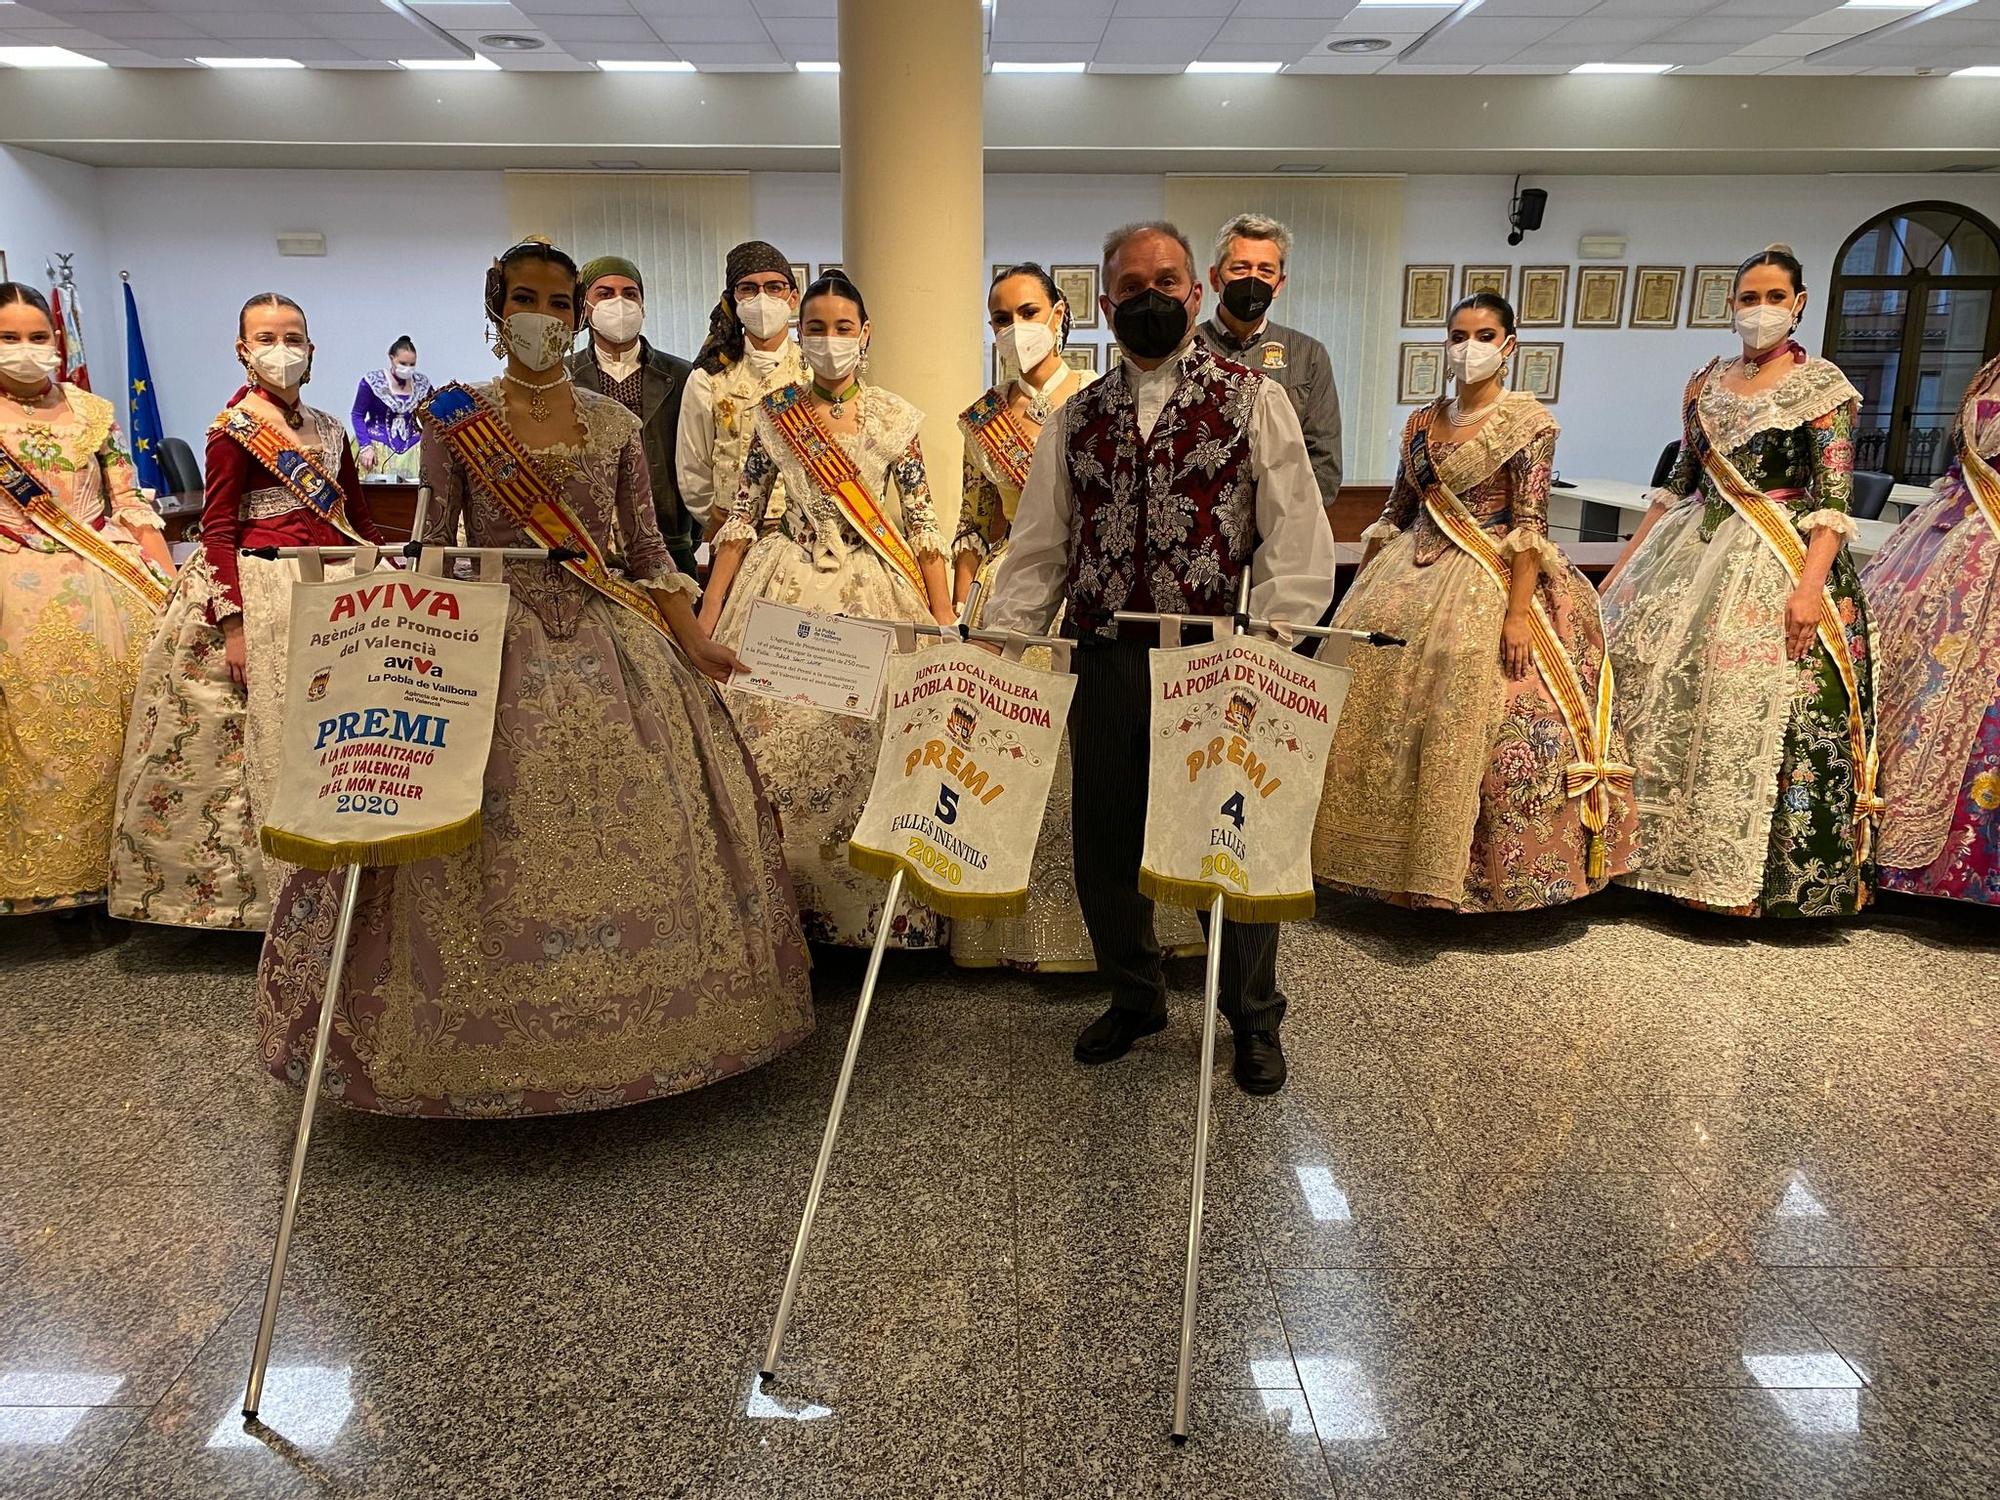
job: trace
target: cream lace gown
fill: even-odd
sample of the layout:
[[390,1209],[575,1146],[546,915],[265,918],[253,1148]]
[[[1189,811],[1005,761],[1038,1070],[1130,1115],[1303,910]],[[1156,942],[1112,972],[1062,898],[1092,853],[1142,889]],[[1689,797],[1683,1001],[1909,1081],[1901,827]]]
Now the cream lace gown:
[[[366,873],[336,1014],[326,1087],[346,1106],[401,1115],[515,1116],[609,1108],[695,1088],[762,1064],[813,1030],[807,962],[774,820],[718,692],[660,631],[552,563],[508,563],[510,601],[494,734],[485,773],[481,841],[460,853]],[[656,523],[639,423],[615,401],[578,391],[586,441],[529,455],[601,546],[623,534],[632,575],[692,592],[694,582],[675,572]],[[278,890],[259,968],[258,1043],[266,1067],[294,1082],[306,1073],[339,900],[336,875],[300,870]],[[441,543],[463,523],[472,546],[538,545],[427,430],[422,470],[437,494],[427,538]],[[481,393],[498,410],[497,386]]]
[[[93,904],[105,899],[119,758],[141,658],[158,622],[147,603],[99,567],[47,537],[7,494],[0,493],[0,915]],[[139,491],[108,401],[65,384],[60,407],[31,410],[0,400],[0,442],[73,518],[100,527],[99,534],[144,568],[136,534],[161,522]]]
[[[860,537],[804,469],[761,405],[731,514],[716,542],[751,542],[718,621],[715,638],[733,648],[744,638],[751,606],[758,598],[837,616],[929,622],[927,601]],[[872,943],[885,884],[850,868],[847,844],[871,786],[880,739],[880,723],[732,693],[729,702],[781,819],[787,861],[796,881],[807,936],[818,942],[858,947]],[[858,396],[859,431],[837,438],[893,525],[918,557],[943,555],[918,440],[922,414],[904,400],[880,388],[865,385]],[[891,946],[920,949],[941,946],[947,934],[943,917],[906,897],[891,916]],[[758,523],[780,476],[786,493],[785,511],[775,530],[757,538]]]
[[[1823,644],[1796,662],[1787,657],[1783,619],[1792,584],[1779,555],[1717,494],[1686,446],[1666,488],[1677,499],[1603,596],[1608,648],[1616,676],[1616,714],[1630,745],[1639,818],[1640,866],[1621,881],[1737,915],[1805,916],[1854,913],[1869,901],[1874,867],[1857,861],[1856,768],[1848,734],[1847,693]],[[1832,363],[1813,358],[1772,389],[1746,397],[1724,390],[1712,375],[1698,397],[1699,416],[1712,443],[1750,482],[1781,503],[1805,540],[1824,527],[1851,537],[1852,435],[1858,393]],[[1872,649],[1856,567],[1844,545],[1827,577],[1860,675],[1862,717],[1873,726]]]

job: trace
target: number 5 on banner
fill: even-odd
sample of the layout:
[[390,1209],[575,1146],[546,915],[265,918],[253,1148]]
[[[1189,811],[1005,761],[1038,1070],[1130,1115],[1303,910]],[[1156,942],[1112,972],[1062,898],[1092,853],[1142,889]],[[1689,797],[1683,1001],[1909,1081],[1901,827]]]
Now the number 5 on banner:
[[[896,622],[899,651],[889,660],[881,748],[871,791],[849,846],[850,864],[888,882],[866,973],[761,1371],[766,1379],[774,1378],[898,899],[907,881],[918,886],[923,902],[953,917],[1006,917],[1025,911],[1032,863],[1074,689],[1067,642],[985,631],[944,630]],[[1029,666],[1020,659],[1028,645],[1049,647],[1054,670]],[[917,635],[945,636],[949,644],[918,652]],[[969,644],[973,639],[1005,645],[999,658]]]

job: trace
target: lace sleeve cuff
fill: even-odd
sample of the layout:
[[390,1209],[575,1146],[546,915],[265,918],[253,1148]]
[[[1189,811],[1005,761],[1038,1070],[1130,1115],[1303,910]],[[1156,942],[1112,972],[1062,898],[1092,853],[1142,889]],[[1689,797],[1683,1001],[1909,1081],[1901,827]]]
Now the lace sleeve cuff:
[[739,514],[732,514],[713,540],[717,548],[734,543],[750,544],[756,540],[756,531],[749,521]]
[[1524,553],[1533,555],[1541,573],[1551,578],[1561,578],[1567,574],[1567,561],[1558,547],[1543,533],[1530,528],[1517,526],[1498,543],[1498,550],[1502,557],[1510,559]]
[[1823,508],[1809,513],[1797,522],[1800,532],[1808,534],[1819,529],[1831,529],[1847,541],[1851,541],[1859,535],[1858,525],[1854,518],[1845,511],[1828,508]]
[[1365,542],[1374,541],[1386,542],[1394,539],[1401,534],[1401,529],[1392,522],[1384,518],[1372,523],[1361,532],[1360,539]]
[[163,519],[152,505],[138,501],[118,508],[114,512],[114,520],[128,528],[142,528],[163,533]]
[[243,614],[242,605],[231,599],[226,588],[218,578],[203,553],[198,552],[180,575],[180,586],[192,603],[203,610],[209,620],[219,626],[226,618]]
[[953,557],[971,556],[982,561],[990,555],[990,548],[984,536],[976,530],[963,530],[955,538],[952,549]]
[[688,595],[691,601],[699,592],[699,585],[696,579],[674,568],[658,576],[642,580],[644,587],[657,594],[670,595],[678,593]]
[[910,528],[907,539],[912,550],[919,558],[932,557],[943,559],[946,555],[945,547],[935,527],[927,523]]

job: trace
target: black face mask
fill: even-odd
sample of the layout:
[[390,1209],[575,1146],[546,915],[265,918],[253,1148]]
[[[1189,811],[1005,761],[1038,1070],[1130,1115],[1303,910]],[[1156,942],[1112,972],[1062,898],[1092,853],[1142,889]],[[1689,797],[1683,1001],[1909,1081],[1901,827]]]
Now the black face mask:
[[1119,343],[1126,351],[1142,359],[1158,359],[1170,354],[1186,339],[1190,320],[1186,304],[1151,287],[1117,304],[1113,310],[1112,324]]
[[1221,299],[1223,307],[1239,322],[1254,325],[1262,318],[1274,299],[1275,291],[1266,281],[1254,276],[1245,276],[1227,282],[1222,288]]

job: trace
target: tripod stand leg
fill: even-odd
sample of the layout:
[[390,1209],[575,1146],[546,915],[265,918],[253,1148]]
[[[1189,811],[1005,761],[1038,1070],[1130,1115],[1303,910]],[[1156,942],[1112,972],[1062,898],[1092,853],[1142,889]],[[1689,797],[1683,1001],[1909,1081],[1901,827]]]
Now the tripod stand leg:
[[357,901],[362,867],[350,864],[347,871],[312,1057],[306,1081],[280,1224],[275,1243],[243,1407],[244,1417],[257,1417],[273,1338],[282,1283],[301,1193],[303,1173],[333,1025],[335,1002],[341,983]]
[[873,946],[804,1209],[795,1240],[780,1303],[771,1329],[761,1372],[764,1379],[774,1379],[846,1101],[904,876],[899,868],[889,882]]
[[1223,898],[1217,894],[1210,907],[1200,1071],[1198,1085],[1194,1159],[1172,1440],[1183,1445],[1188,1437],[1190,1391],[1209,1134],[1213,1068],[1216,1040],[1223,929]]

